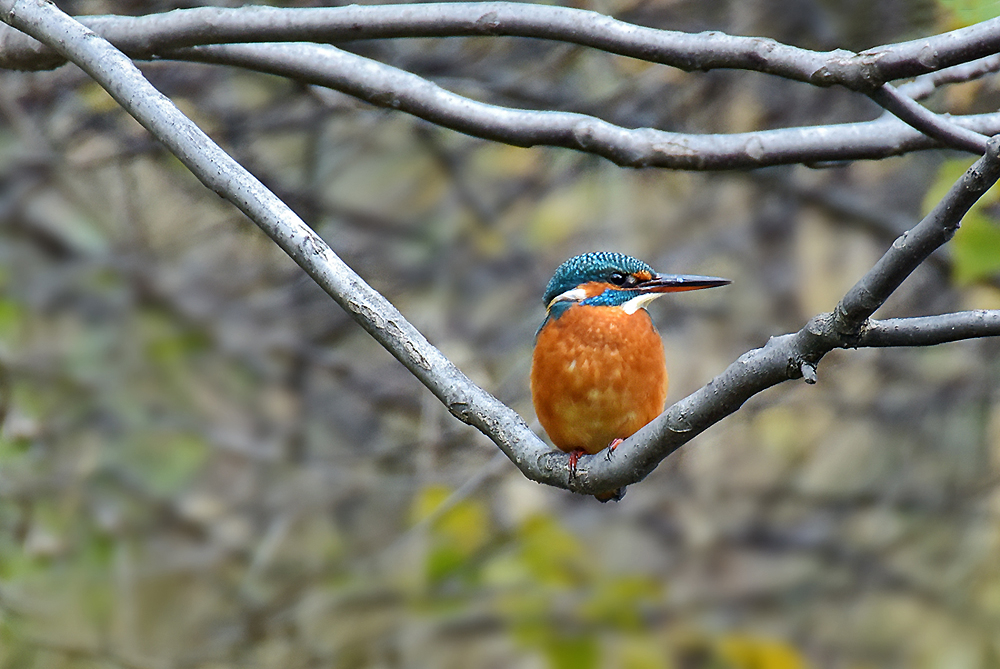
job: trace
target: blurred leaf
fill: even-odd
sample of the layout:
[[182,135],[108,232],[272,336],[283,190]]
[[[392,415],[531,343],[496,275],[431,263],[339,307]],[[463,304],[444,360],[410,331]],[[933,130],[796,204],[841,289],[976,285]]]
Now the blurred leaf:
[[616,645],[614,657],[623,669],[667,669],[668,665],[665,653],[664,644],[659,640],[646,633],[626,636],[621,642]]
[[952,242],[954,265],[954,280],[960,284],[966,284],[993,276],[1000,272],[1000,227],[994,219],[984,214],[980,209],[976,208],[969,212],[964,219],[961,227]]
[[805,669],[809,666],[804,659],[794,648],[780,641],[765,639],[744,635],[730,635],[722,638],[718,645],[720,656],[735,669]]
[[563,586],[568,586],[582,582],[589,576],[595,567],[591,557],[577,539],[548,515],[537,515],[527,520],[517,532],[517,537],[520,547],[520,559],[528,570],[540,584]]
[[[959,284],[966,284],[991,277],[1000,272],[1000,225],[992,213],[993,207],[1000,199],[1000,190],[993,186],[967,213],[950,245],[953,259],[953,280]],[[937,178],[925,196],[924,211],[929,212],[972,163],[967,160],[947,160],[939,168]]]
[[89,82],[82,86],[79,91],[80,101],[93,112],[110,112],[120,109],[118,104],[105,89],[95,82]]
[[967,26],[1000,16],[1000,4],[995,0],[938,0],[939,5],[947,11],[958,25],[953,27]]
[[158,314],[147,319],[147,327],[152,328],[147,345],[147,354],[150,359],[166,367],[172,367],[180,363],[183,358],[188,355],[201,352],[209,348],[210,342],[205,334],[196,331],[179,329],[175,323]]
[[581,636],[557,637],[550,638],[543,649],[552,669],[590,669],[598,666],[600,657],[600,648],[594,635]]
[[[476,500],[467,499],[458,503],[434,521],[430,531],[432,545],[428,553],[426,564],[427,576],[432,582],[447,577],[465,565],[466,561],[488,541],[491,531],[491,526],[488,511],[482,503]],[[449,497],[451,490],[444,486],[434,485],[426,488],[419,493],[413,504],[411,516],[415,522],[431,517],[435,512]]]
[[136,474],[152,492],[161,495],[176,493],[187,485],[198,472],[207,458],[210,449],[200,436],[186,433],[162,433],[153,432],[135,436],[135,440],[127,443],[122,452],[111,458],[112,465],[117,458]]
[[636,630],[641,629],[643,624],[642,613],[644,607],[648,607],[661,601],[663,592],[662,584],[654,579],[639,574],[607,577],[599,580],[595,586],[595,592],[584,605],[581,612],[587,618],[602,625],[621,630],[625,629]]
[[0,297],[0,343],[6,343],[10,342],[16,338],[18,333],[25,322],[27,314],[22,306],[13,300],[8,298],[4,299]]

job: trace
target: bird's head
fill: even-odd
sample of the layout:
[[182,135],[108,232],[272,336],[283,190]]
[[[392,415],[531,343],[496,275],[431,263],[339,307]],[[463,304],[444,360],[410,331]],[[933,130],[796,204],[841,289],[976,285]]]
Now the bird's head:
[[708,276],[659,274],[644,262],[628,255],[610,252],[592,252],[573,257],[559,266],[546,288],[543,299],[550,317],[556,318],[569,307],[573,305],[620,307],[629,314],[634,313],[665,293],[703,289],[729,284],[730,280]]

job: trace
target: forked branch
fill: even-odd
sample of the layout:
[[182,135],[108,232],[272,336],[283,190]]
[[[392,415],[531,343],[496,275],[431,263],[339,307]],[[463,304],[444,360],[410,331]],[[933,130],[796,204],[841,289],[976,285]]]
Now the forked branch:
[[764,347],[746,353],[703,388],[679,402],[620,446],[611,462],[597,455],[582,459],[575,478],[569,479],[566,454],[553,451],[534,435],[516,413],[473,383],[418,332],[388,301],[362,280],[292,211],[214,143],[144,78],[129,58],[106,41],[44,0],[0,0],[0,19],[33,36],[85,70],[206,185],[242,210],[378,341],[428,387],[455,416],[489,436],[529,479],[584,493],[603,492],[640,481],[668,455],[719,420],[737,410],[750,396],[786,380],[798,378],[814,381],[816,364],[832,348],[845,347],[928,344],[997,334],[1000,312],[974,312],[916,319],[869,321],[871,314],[932,251],[950,238],[968,209],[1000,177],[1000,138],[988,141],[986,154],[959,179],[930,215],[896,241],[883,257],[845,297],[833,312],[815,317],[799,332],[774,338]]

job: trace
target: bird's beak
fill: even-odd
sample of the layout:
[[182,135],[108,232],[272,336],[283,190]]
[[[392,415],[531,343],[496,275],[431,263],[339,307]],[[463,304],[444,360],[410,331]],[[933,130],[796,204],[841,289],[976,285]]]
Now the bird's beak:
[[644,294],[651,293],[663,293],[689,291],[721,286],[731,284],[730,280],[717,277],[694,275],[657,274],[652,279],[638,283],[635,287]]

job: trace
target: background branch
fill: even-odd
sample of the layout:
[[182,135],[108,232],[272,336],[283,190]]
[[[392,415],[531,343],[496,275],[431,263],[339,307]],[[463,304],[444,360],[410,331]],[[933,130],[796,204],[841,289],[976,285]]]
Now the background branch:
[[967,129],[953,123],[948,119],[930,111],[908,96],[901,93],[890,84],[885,84],[869,94],[872,100],[901,120],[930,137],[936,139],[946,146],[979,154],[985,153],[988,136]]
[[[858,91],[869,91],[891,80],[915,76],[986,56],[1000,51],[1000,18],[935,36],[874,48],[857,55],[841,50],[823,53],[790,46],[765,38],[735,36],[714,32],[692,34],[637,26],[593,12],[570,8],[503,2],[435,3],[412,5],[355,6],[324,9],[285,9],[258,7],[251,10],[199,8],[133,18],[119,17],[84,17],[83,22],[134,58],[150,57],[165,49],[202,44],[232,42],[303,41],[335,42],[378,38],[501,35],[559,40],[690,71],[723,68],[753,70],[823,86],[839,84]],[[21,51],[36,51],[37,47],[9,35],[0,36],[0,62],[6,67],[26,67],[32,59]]]
[[[840,51],[819,53],[766,40],[713,33],[691,34],[644,28],[582,10],[509,3],[458,3],[315,9],[192,9],[139,17],[83,17],[83,21],[133,58],[153,58],[173,50],[173,57],[236,65],[330,86],[382,106],[396,107],[461,132],[523,146],[545,144],[596,152],[623,166],[655,166],[688,169],[730,169],[802,162],[822,162],[879,157],[940,145],[933,142],[910,144],[919,137],[877,127],[840,127],[796,128],[746,136],[711,137],[649,131],[646,137],[584,116],[570,115],[546,124],[527,112],[506,109],[514,117],[497,118],[499,109],[450,94],[418,77],[382,65],[383,86],[374,86],[365,78],[377,64],[356,56],[324,54],[322,68],[315,67],[305,45],[284,49],[278,45],[232,46],[177,52],[178,47],[215,43],[299,40],[319,41],[488,34],[561,40],[688,70],[731,68],[754,70],[820,85],[840,84],[870,94],[875,101],[942,145],[982,154],[984,138],[1000,129],[990,120],[974,119],[971,126],[935,115],[905,97],[878,85],[887,78],[882,70],[906,72],[908,76],[962,62],[992,48],[989,22],[943,35],[875,49],[856,56]],[[34,42],[8,33],[0,34],[0,61],[13,68],[52,67],[54,63]],[[931,49],[937,54],[932,68],[925,56]],[[849,130],[862,130],[863,137],[855,137]]]
[[[287,77],[339,90],[381,107],[407,112],[436,124],[479,137],[520,146],[558,146],[597,154],[623,166],[701,170],[744,169],[771,165],[865,159],[900,154],[919,149],[941,147],[940,143],[896,119],[884,118],[868,122],[729,134],[684,134],[645,128],[627,129],[587,115],[564,112],[516,110],[474,101],[450,92],[414,74],[331,47],[306,44],[259,44],[199,47],[164,53],[164,57],[237,66]],[[972,148],[966,139],[978,132],[990,135],[1000,132],[1000,113],[956,118],[951,123],[963,130],[963,145]]]

